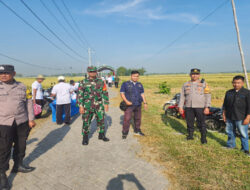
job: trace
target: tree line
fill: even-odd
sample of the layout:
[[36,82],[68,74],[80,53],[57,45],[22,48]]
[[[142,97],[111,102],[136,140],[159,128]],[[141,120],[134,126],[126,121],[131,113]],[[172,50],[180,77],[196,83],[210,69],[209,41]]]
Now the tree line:
[[134,69],[122,67],[119,67],[116,72],[118,76],[130,76],[132,70],[136,70],[140,72],[140,75],[143,75],[147,72],[146,71],[143,67],[139,69]]

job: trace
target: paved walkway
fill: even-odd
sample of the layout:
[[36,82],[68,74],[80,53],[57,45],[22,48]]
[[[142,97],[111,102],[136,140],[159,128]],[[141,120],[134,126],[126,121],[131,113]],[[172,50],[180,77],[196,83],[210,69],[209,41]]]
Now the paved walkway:
[[[158,169],[135,155],[140,151],[140,145],[131,132],[126,140],[121,140],[121,120],[122,112],[117,108],[111,106],[106,118],[107,131],[107,135],[110,139],[109,143],[98,140],[98,134],[96,131],[96,121],[92,122],[91,129],[90,141],[88,146],[81,146],[82,139],[81,132],[82,121],[80,116],[75,117],[73,122],[70,126],[66,125],[58,126],[49,121],[32,134],[28,141],[25,162],[37,168],[34,172],[26,174],[18,173],[17,175],[9,174],[9,180],[12,184],[12,190],[77,190],[160,190],[167,189],[168,182]],[[111,98],[118,95],[111,90],[110,95]]]

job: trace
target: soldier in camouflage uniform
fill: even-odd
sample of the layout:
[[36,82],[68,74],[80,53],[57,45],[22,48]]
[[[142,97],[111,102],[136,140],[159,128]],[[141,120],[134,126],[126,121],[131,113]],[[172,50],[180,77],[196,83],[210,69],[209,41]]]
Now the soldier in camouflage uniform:
[[94,115],[95,115],[99,129],[99,135],[98,139],[105,141],[105,142],[110,140],[109,139],[105,137],[105,126],[104,121],[105,111],[108,111],[108,107],[109,101],[108,92],[106,86],[106,84],[99,78],[97,78],[97,68],[95,67],[88,67],[87,72],[88,70],[88,75],[89,77],[80,82],[77,100],[80,114],[82,114],[83,122],[83,127],[82,131],[83,139],[82,145],[88,145],[88,141],[89,127],[92,119]]

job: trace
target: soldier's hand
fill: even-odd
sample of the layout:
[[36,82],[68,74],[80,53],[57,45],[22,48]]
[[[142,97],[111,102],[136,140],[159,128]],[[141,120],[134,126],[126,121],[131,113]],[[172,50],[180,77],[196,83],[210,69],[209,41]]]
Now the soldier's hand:
[[80,106],[82,107],[79,107],[79,112],[80,114],[84,114],[85,112],[85,111],[84,107]]
[[28,121],[30,122],[28,123],[30,128],[32,128],[36,126],[36,125],[35,121],[31,120],[32,121]]
[[128,101],[125,103],[129,106],[133,105],[132,104],[132,102]]
[[204,114],[207,115],[208,115],[210,111],[209,112],[209,108],[205,108],[204,110]]
[[109,110],[109,106],[108,105],[104,105],[105,111],[106,112],[110,111]]
[[179,108],[179,112],[181,115],[185,113],[184,112],[183,108]]
[[148,110],[148,105],[146,104],[144,104],[144,109],[147,110]]

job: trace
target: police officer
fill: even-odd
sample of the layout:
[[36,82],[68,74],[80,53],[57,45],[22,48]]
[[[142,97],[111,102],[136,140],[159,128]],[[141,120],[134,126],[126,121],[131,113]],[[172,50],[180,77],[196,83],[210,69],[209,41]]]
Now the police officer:
[[80,114],[82,114],[83,122],[83,127],[82,131],[83,139],[82,144],[84,145],[88,145],[89,138],[88,137],[90,124],[93,117],[95,115],[99,129],[99,135],[98,139],[101,140],[105,141],[105,142],[110,140],[105,136],[105,127],[104,122],[105,110],[107,113],[108,109],[109,99],[107,90],[106,85],[100,78],[97,78],[97,68],[95,67],[89,67],[87,68],[88,74],[88,78],[83,80],[80,84],[79,86],[77,100]]
[[30,128],[35,126],[33,109],[32,96],[30,91],[28,95],[25,84],[18,82],[14,79],[15,74],[14,66],[10,65],[0,65],[0,189],[6,190],[10,188],[8,182],[5,172],[9,169],[9,162],[11,155],[11,149],[13,145],[13,155],[14,165],[12,171],[15,173],[20,172],[27,173],[33,171],[35,168],[27,166],[23,164],[23,158],[25,157],[26,143],[27,138],[29,134]]
[[185,113],[187,125],[187,130],[188,134],[187,136],[187,140],[193,140],[194,126],[195,117],[197,120],[199,130],[200,128],[201,136],[201,142],[202,144],[206,144],[207,142],[206,138],[206,134],[205,115],[209,113],[209,108],[211,104],[211,96],[209,88],[207,84],[204,80],[200,80],[200,69],[191,69],[190,75],[191,79],[191,80],[185,83],[182,88],[179,105],[179,110],[180,114],[184,114],[184,105],[185,107]]

